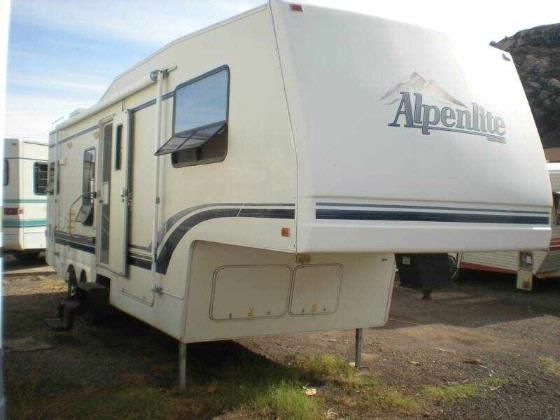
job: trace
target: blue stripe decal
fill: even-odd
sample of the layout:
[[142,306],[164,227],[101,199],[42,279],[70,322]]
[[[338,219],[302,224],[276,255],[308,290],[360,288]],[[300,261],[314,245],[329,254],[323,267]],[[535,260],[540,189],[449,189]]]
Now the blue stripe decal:
[[294,219],[295,215],[295,209],[250,208],[235,207],[233,208],[220,208],[202,211],[191,216],[182,221],[178,226],[169,236],[161,248],[156,260],[156,271],[161,274],[166,274],[171,258],[177,246],[183,237],[195,226],[205,221],[218,218],[237,217],[260,218]]
[[151,259],[145,258],[146,257],[143,258],[139,256],[129,252],[127,256],[127,260],[128,264],[147,270],[151,270],[151,266],[152,264]]
[[9,228],[32,227],[46,227],[48,221],[44,220],[19,220],[7,219],[3,219],[2,224],[4,228]]
[[384,208],[399,209],[422,210],[424,211],[429,210],[441,210],[455,212],[459,211],[472,212],[508,213],[515,214],[543,215],[548,216],[550,212],[538,211],[529,211],[511,210],[493,209],[471,208],[442,207],[424,206],[397,205],[367,204],[338,203],[318,202],[316,204],[318,208],[327,207],[343,207],[366,208],[373,209]]
[[[283,207],[286,208],[259,208],[260,204],[249,204],[245,203],[227,208],[218,208],[197,212],[179,223],[180,217],[186,215],[183,210],[169,219],[167,228],[171,228],[174,224],[178,225],[163,244],[156,260],[156,269],[158,273],[166,274],[172,256],[177,246],[184,236],[195,226],[205,221],[218,218],[233,217],[256,218],[295,219],[295,204],[261,204],[263,205]],[[83,237],[76,235],[72,235],[57,230],[55,238],[56,243],[65,245],[91,253],[95,253],[95,238]],[[151,259],[146,256],[142,256],[128,251],[127,256],[128,263],[147,270],[151,270]],[[188,211],[196,211],[206,207],[232,206],[229,204],[211,204],[188,209]]]
[[[295,204],[283,203],[217,203],[213,204],[206,204],[195,206],[181,210],[168,218],[160,229],[157,234],[157,243],[160,244],[165,236],[178,221],[190,213],[194,213],[196,211],[211,207],[233,207],[237,208],[254,207],[279,207],[294,208]],[[143,248],[143,250],[151,250],[151,242],[148,246]]]
[[[95,238],[79,235],[72,235],[65,232],[57,231],[55,237],[55,242],[58,244],[70,247],[91,254],[95,254]],[[127,258],[128,263],[135,266],[148,270],[151,270],[151,261],[146,258],[142,258],[131,253],[128,253]]]
[[460,213],[456,212],[440,213],[442,212],[416,211],[363,210],[335,209],[327,209],[321,208],[316,210],[316,219],[345,220],[361,220],[384,221],[412,221],[435,222],[468,223],[520,224],[533,225],[550,225],[550,221],[548,215],[544,216],[544,213],[537,213],[533,215],[505,214]]
[[57,231],[55,234],[55,242],[61,245],[65,245],[88,253],[95,254],[95,238],[81,235],[74,235],[66,233],[67,232]]

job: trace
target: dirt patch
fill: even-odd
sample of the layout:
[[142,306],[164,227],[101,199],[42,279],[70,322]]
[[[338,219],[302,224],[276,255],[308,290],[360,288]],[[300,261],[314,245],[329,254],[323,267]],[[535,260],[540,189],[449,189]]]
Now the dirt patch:
[[[88,326],[78,320],[70,333],[53,332],[45,327],[42,320],[53,315],[66,289],[64,282],[56,276],[29,276],[4,280],[5,324],[6,337],[10,339],[29,337],[53,347],[35,352],[10,352],[5,355],[7,397],[9,418],[28,419],[69,418],[149,418],[153,419],[206,418],[452,418],[560,418],[560,398],[560,284],[551,282],[528,294],[515,291],[509,280],[499,277],[471,278],[453,290],[435,293],[433,301],[422,301],[419,293],[396,287],[389,321],[386,327],[364,331],[363,367],[359,372],[351,367],[354,333],[349,331],[245,339],[237,341],[189,345],[188,375],[189,389],[185,395],[176,391],[177,346],[174,340],[138,321],[124,315],[116,315],[102,325]],[[309,397],[309,388],[316,391]]]

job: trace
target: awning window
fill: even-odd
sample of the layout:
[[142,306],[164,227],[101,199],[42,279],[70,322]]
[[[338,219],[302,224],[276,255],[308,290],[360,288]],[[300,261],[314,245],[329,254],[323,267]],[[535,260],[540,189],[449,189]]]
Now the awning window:
[[169,139],[156,153],[156,155],[163,155],[189,149],[197,148],[203,145],[225,129],[226,125],[226,121],[224,120],[201,127],[181,133],[177,134]]
[[162,145],[155,155],[163,155],[189,149],[199,148],[223,131],[226,127],[228,114],[229,78],[229,69],[226,65],[176,87],[174,95],[173,128],[173,136]]

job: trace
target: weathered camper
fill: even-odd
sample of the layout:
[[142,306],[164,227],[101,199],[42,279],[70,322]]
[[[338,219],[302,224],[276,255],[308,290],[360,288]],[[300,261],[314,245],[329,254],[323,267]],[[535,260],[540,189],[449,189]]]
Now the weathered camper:
[[544,249],[517,251],[484,252],[464,253],[460,254],[458,264],[461,270],[478,271],[485,271],[512,274],[516,275],[516,285],[518,289],[530,291],[533,287],[534,279],[560,278],[560,221],[559,217],[560,185],[560,163],[547,163],[552,190],[553,210],[551,221],[551,229],[552,235],[549,246]]
[[27,259],[34,258],[46,248],[47,200],[46,193],[47,183],[48,147],[47,143],[28,139],[21,139],[9,138],[4,140],[3,181],[2,252],[12,254],[19,259]]
[[[462,45],[439,33],[362,14],[273,0],[268,4],[178,40],[166,46],[115,79],[97,105],[59,124],[50,137],[49,174],[53,178],[48,210],[48,262],[69,281],[71,291],[89,312],[101,300],[146,322],[185,343],[262,335],[381,326],[387,321],[395,268],[394,252],[429,253],[452,250],[543,249],[550,243],[550,187],[538,134],[511,56],[492,47]],[[65,327],[64,316],[79,304],[72,298],[60,307]]]

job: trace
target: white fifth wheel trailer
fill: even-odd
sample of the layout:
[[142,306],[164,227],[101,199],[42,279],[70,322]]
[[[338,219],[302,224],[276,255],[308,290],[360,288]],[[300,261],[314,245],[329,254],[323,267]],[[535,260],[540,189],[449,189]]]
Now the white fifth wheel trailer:
[[552,190],[553,210],[551,221],[551,228],[552,234],[549,246],[545,249],[537,250],[464,253],[460,254],[458,264],[459,268],[463,270],[484,271],[512,274],[516,274],[516,285],[518,289],[530,291],[533,287],[533,280],[560,277],[560,221],[558,212],[560,196],[560,163],[547,163]]
[[39,253],[46,248],[46,240],[45,233],[47,222],[47,199],[46,195],[47,177],[48,144],[37,140],[9,138],[4,140],[3,183],[2,251],[2,252],[12,254],[19,259],[27,259],[37,257]]
[[382,326],[387,319],[395,269],[394,253],[429,253],[462,250],[546,249],[550,239],[550,187],[539,137],[512,59],[508,54],[488,46],[473,47],[436,32],[363,14],[273,0],[268,4],[170,43],[114,80],[98,104],[59,124],[50,136],[50,189],[48,213],[48,262],[69,281],[71,296],[60,308],[62,319],[50,324],[64,328],[68,314],[80,307],[89,312],[103,301],[178,339],[183,363],[186,343],[262,335]]

